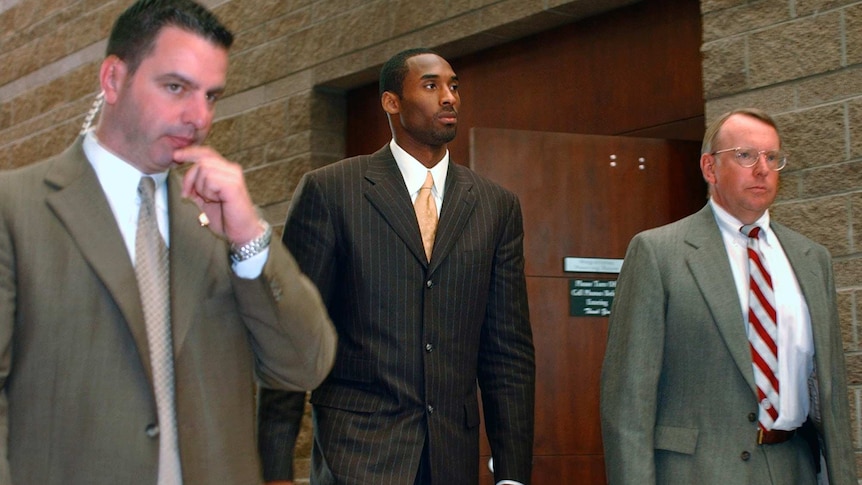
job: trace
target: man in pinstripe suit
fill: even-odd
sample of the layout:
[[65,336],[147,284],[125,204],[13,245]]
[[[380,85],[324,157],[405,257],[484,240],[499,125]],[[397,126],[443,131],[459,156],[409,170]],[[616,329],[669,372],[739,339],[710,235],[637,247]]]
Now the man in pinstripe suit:
[[[376,153],[345,160],[307,174],[299,184],[286,221],[284,240],[306,274],[318,285],[340,337],[335,367],[325,382],[312,393],[314,435],[311,482],[318,485],[341,484],[359,485],[476,484],[479,471],[479,411],[477,388],[481,389],[485,422],[495,466],[497,484],[529,484],[531,473],[535,378],[534,355],[525,288],[522,216],[517,196],[449,160],[447,143],[455,137],[459,104],[458,79],[448,62],[431,50],[417,48],[397,54],[383,66],[380,78],[380,101],[389,118],[393,140]],[[292,420],[302,403],[293,394],[263,389],[261,396],[260,437],[266,479],[281,484],[291,460]],[[430,173],[433,177],[432,195],[440,218],[429,259],[426,252],[412,203]]]

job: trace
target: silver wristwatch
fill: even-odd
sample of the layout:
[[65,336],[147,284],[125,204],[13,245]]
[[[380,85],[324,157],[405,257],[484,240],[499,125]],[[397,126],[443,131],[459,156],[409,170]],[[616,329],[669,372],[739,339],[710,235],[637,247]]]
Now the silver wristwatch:
[[237,247],[231,244],[230,251],[230,258],[233,263],[238,263],[246,260],[260,253],[270,245],[272,234],[272,226],[265,220],[261,218],[260,224],[264,229],[264,233],[256,238],[241,246]]

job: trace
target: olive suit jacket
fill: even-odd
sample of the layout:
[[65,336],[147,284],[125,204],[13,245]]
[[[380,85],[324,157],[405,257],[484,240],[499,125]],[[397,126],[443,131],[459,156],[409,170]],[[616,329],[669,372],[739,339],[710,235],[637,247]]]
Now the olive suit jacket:
[[[57,157],[16,170],[0,173],[0,457],[0,484],[156,484],[159,433],[145,325],[134,269],[111,210],[97,178],[82,149],[81,138]],[[172,172],[169,178],[171,320],[173,337],[179,446],[185,484],[253,484],[262,481],[255,439],[254,374],[269,386],[297,390],[314,388],[331,368],[337,338],[317,292],[281,244],[272,244],[262,276],[249,281],[236,277],[230,267],[227,244],[198,223],[196,206],[180,197],[180,175]]]
[[[296,191],[285,227],[285,241],[304,271],[317,283],[339,334],[338,356],[331,375],[312,395],[315,429],[312,484],[412,485],[426,443],[431,484],[462,485],[478,483],[479,413],[476,384],[481,388],[485,421],[498,478],[508,478],[529,484],[532,458],[535,370],[524,273],[522,216],[516,196],[456,163],[449,166],[439,223],[430,263],[426,260],[415,212],[402,176],[388,145],[374,154],[345,160],[306,174]],[[272,419],[280,414],[265,408],[260,416]],[[262,432],[271,424],[263,420]]]
[[[611,313],[608,345],[602,373],[601,413],[606,465],[609,485],[691,484],[780,485],[814,484],[814,462],[806,442],[798,435],[783,444],[761,445],[756,444],[758,407],[749,346],[739,299],[725,247],[709,203],[704,209],[675,223],[636,235],[630,244],[622,268]],[[775,222],[771,224],[792,267],[810,312],[822,418],[818,432],[832,485],[856,485],[855,466],[851,440],[844,358],[830,256],[824,247]]]

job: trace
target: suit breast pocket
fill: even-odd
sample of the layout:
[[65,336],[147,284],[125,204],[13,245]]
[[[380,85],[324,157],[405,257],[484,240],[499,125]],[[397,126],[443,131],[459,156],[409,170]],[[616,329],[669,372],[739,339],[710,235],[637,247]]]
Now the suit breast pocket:
[[669,451],[691,455],[695,452],[697,445],[699,430],[692,428],[673,427],[667,426],[656,426],[655,430],[654,445],[654,449]]
[[460,266],[467,267],[490,267],[493,256],[493,251],[487,250],[470,250],[457,253],[457,260]]

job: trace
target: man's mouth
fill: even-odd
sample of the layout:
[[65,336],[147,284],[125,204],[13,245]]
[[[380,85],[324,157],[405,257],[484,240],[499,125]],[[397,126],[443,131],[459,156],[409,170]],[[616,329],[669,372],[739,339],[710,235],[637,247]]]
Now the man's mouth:
[[457,113],[453,111],[454,112],[444,112],[438,115],[438,119],[442,122],[451,124],[457,122]]
[[192,145],[196,143],[195,137],[191,136],[169,135],[167,137],[170,142],[175,149],[185,148]]

